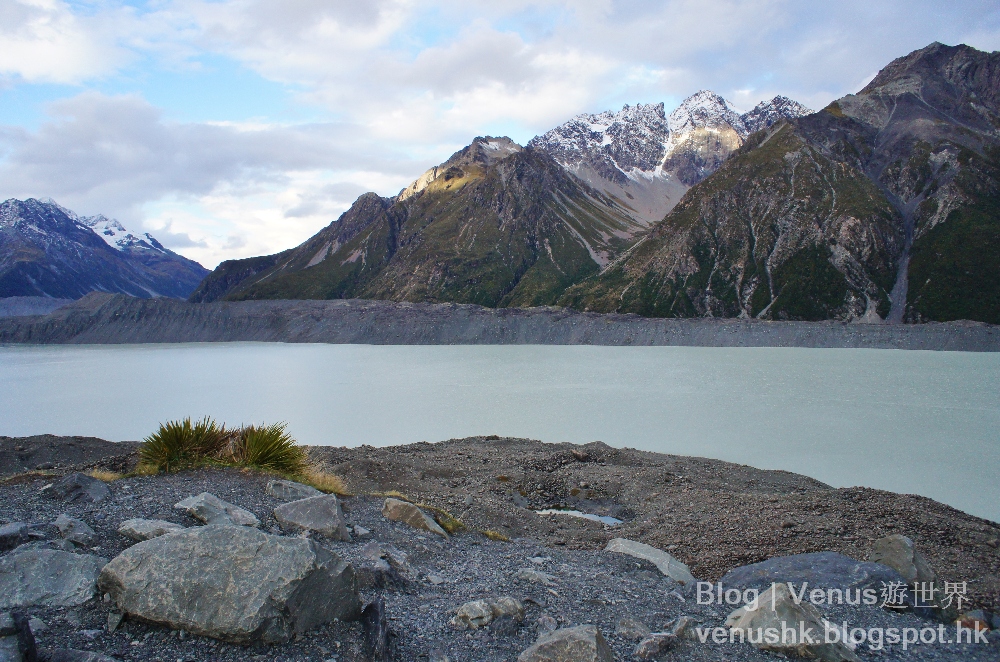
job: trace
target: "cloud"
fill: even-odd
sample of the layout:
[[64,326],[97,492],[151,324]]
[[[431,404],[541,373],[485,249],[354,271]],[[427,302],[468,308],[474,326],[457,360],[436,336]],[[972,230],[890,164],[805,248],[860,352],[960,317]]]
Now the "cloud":
[[[179,123],[165,121],[160,111],[136,96],[109,97],[90,92],[51,105],[52,119],[35,132],[9,128],[0,132],[0,149],[6,156],[0,163],[0,192],[5,197],[50,197],[82,214],[102,213],[133,222],[146,219],[146,227],[165,231],[163,244],[177,248],[191,247],[209,263],[221,259],[214,251],[246,245],[260,252],[274,252],[304,239],[337,216],[353,200],[330,194],[339,189],[362,193],[366,184],[397,190],[406,184],[416,166],[406,157],[384,148],[373,149],[358,126],[333,123],[289,126]],[[298,223],[279,222],[273,231],[259,232],[259,218],[280,218],[298,208]],[[218,210],[225,222],[205,225],[194,210]],[[256,231],[258,239],[237,245],[229,240],[231,235]],[[308,214],[302,211],[303,200],[313,203]],[[171,232],[186,236],[171,244]]]
[[32,82],[76,83],[111,72],[131,57],[128,51],[119,47],[112,37],[112,26],[125,18],[127,14],[116,11],[94,17],[75,13],[67,3],[56,0],[0,0],[0,74]]
[[[50,82],[79,84],[85,91],[50,105],[40,128],[0,127],[0,196],[50,196],[81,213],[106,213],[162,232],[165,242],[210,265],[223,258],[273,252],[299,242],[335,218],[364,190],[389,195],[478,135],[505,133],[523,142],[574,115],[639,102],[667,102],[668,107],[701,88],[715,89],[744,110],[781,93],[816,108],[859,88],[891,60],[936,40],[988,48],[1000,47],[1000,9],[994,0],[845,0],[839,3],[808,3],[791,0],[391,0],[152,0],[148,3],[100,0],[88,4],[58,0],[0,0],[0,96],[21,85]],[[242,123],[182,123],[165,119],[183,116],[198,96],[155,88],[156,72],[196,71],[214,58],[278,84],[288,93],[287,112]],[[152,84],[154,94],[113,94],[107,91],[142,90]],[[318,118],[289,124],[288,117]],[[161,109],[143,99],[160,98]]]

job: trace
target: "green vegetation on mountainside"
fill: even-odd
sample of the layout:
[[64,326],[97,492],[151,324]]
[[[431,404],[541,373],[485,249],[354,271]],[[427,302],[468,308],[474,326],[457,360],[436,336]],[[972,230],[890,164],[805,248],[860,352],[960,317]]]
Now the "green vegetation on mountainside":
[[959,157],[960,171],[955,183],[968,202],[949,213],[945,221],[933,227],[914,242],[909,269],[908,312],[911,319],[945,321],[968,319],[1000,324],[1000,148],[988,149],[988,158],[965,149]]

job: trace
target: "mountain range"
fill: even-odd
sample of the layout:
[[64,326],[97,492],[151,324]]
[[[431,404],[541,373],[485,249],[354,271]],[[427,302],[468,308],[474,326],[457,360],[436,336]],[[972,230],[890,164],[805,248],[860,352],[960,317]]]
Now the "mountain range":
[[93,291],[127,294],[141,298],[160,297],[186,298],[209,272],[199,264],[167,249],[148,233],[136,234],[130,232],[118,222],[102,216],[81,217],[51,201],[10,199],[0,204],[0,297],[29,296],[74,299]]
[[[194,289],[190,301],[353,298],[478,304],[491,307],[555,305],[587,311],[632,313],[654,317],[731,317],[764,319],[917,322],[965,319],[1000,323],[1000,54],[936,43],[891,62],[868,85],[816,112],[780,95],[743,114],[716,93],[700,90],[667,115],[664,104],[639,104],[597,114],[581,114],[521,146],[506,137],[481,136],[392,197],[362,194],[346,213],[299,246],[271,255],[223,262]],[[33,293],[77,297],[89,288],[149,295],[183,296],[197,281],[200,267],[164,249],[152,237],[132,235],[105,218],[79,219],[53,203],[8,201],[0,210],[0,293]],[[67,257],[74,253],[95,263],[95,274]],[[186,280],[173,290],[150,273]],[[59,274],[79,281],[60,290]]]
[[837,100],[818,113],[781,122],[754,134],[710,177],[693,187],[679,204],[624,255],[597,275],[570,288],[557,303],[585,310],[629,312],[652,316],[710,316],[776,319],[884,319],[911,322],[964,319],[1000,323],[1000,53],[987,53],[965,46],[950,47],[936,43],[890,63],[859,93]]
[[597,274],[625,252],[676,204],[690,186],[704,179],[747,139],[753,128],[810,112],[802,106],[780,96],[741,116],[720,96],[704,90],[686,99],[668,118],[663,104],[627,106],[619,112],[581,115],[521,146],[505,137],[480,137],[439,165],[428,170],[392,199],[366,193],[338,220],[295,249],[274,255],[225,262],[192,294],[191,301],[273,298],[367,298],[409,301],[449,301],[494,306],[528,306],[553,304],[572,285]]

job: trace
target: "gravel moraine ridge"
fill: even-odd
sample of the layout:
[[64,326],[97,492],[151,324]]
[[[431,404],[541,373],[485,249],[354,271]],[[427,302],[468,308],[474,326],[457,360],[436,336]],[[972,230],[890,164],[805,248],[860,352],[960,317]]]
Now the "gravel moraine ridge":
[[[637,641],[616,631],[620,619],[630,616],[656,631],[683,615],[704,626],[720,626],[731,609],[697,604],[690,590],[661,575],[652,564],[601,550],[609,539],[622,536],[658,546],[688,564],[698,579],[716,580],[730,568],[779,555],[828,549],[864,559],[874,538],[897,532],[912,536],[942,578],[973,580],[979,605],[996,610],[999,526],[921,498],[867,490],[835,490],[804,477],[699,459],[612,449],[597,442],[584,447],[513,439],[476,438],[389,448],[310,448],[314,461],[344,477],[355,496],[342,499],[348,523],[370,531],[349,542],[319,540],[360,569],[371,568],[370,542],[397,553],[400,581],[380,589],[367,584],[364,599],[385,598],[391,630],[391,660],[408,661],[495,662],[513,660],[536,639],[543,615],[560,625],[597,624],[619,660],[630,660]],[[265,532],[278,532],[272,510],[281,503],[264,491],[270,476],[238,470],[201,470],[149,477],[129,477],[109,483],[111,498],[99,503],[67,503],[40,496],[54,476],[19,475],[0,483],[0,523],[15,521],[50,523],[62,512],[86,521],[98,536],[92,552],[111,559],[133,543],[116,532],[121,521],[139,517],[195,526],[197,522],[172,507],[181,499],[206,491],[256,514]],[[46,627],[37,634],[40,647],[98,651],[123,660],[247,660],[360,662],[365,659],[359,623],[337,623],[320,627],[285,645],[240,647],[128,619],[113,633],[106,632],[110,605],[98,599],[76,608],[28,608]],[[450,511],[469,527],[447,540],[385,519],[381,513],[384,498],[362,494],[390,490]],[[462,603],[508,595],[523,602],[527,614],[523,624],[459,632],[447,622]],[[991,644],[953,647],[921,646],[908,650],[858,651],[862,660],[1000,660],[1000,641]],[[781,660],[744,644],[712,645],[685,639],[658,660]],[[929,622],[876,608],[843,606],[825,610],[828,618],[861,627],[922,627]],[[616,527],[565,516],[537,516],[533,511],[546,507],[572,507],[625,520]],[[553,576],[550,584],[517,578],[524,567]],[[493,541],[478,531],[488,529],[505,533],[511,542]],[[121,453],[88,464],[121,466]],[[0,437],[0,451],[20,441]],[[54,527],[45,526],[50,541],[59,539]]]
[[403,303],[366,300],[266,300],[194,304],[170,299],[137,299],[121,295],[92,293],[47,315],[0,318],[0,343],[47,344],[102,344],[253,341],[373,344],[507,344],[653,346],[868,348],[970,351],[1000,351],[1000,327],[974,322],[931,323],[914,325],[829,322],[769,322],[740,319],[653,319],[635,315],[584,313],[556,307],[494,309],[468,304]]

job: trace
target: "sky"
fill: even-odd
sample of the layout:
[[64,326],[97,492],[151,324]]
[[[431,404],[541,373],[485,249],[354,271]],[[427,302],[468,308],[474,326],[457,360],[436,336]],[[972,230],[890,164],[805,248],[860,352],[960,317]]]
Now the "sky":
[[520,144],[580,113],[622,108],[624,104],[664,102],[668,112],[689,95],[706,88],[718,92],[743,111],[780,93],[816,109],[863,86],[889,61],[934,42],[965,43],[986,51],[1000,50],[1000,4],[993,0],[843,0],[834,3],[797,0],[427,0],[0,0],[0,198],[50,198],[82,215],[106,214],[136,231],[148,231],[173,250],[213,268],[222,260],[272,253],[297,245],[338,217],[364,191],[392,195],[479,135],[508,135]]

